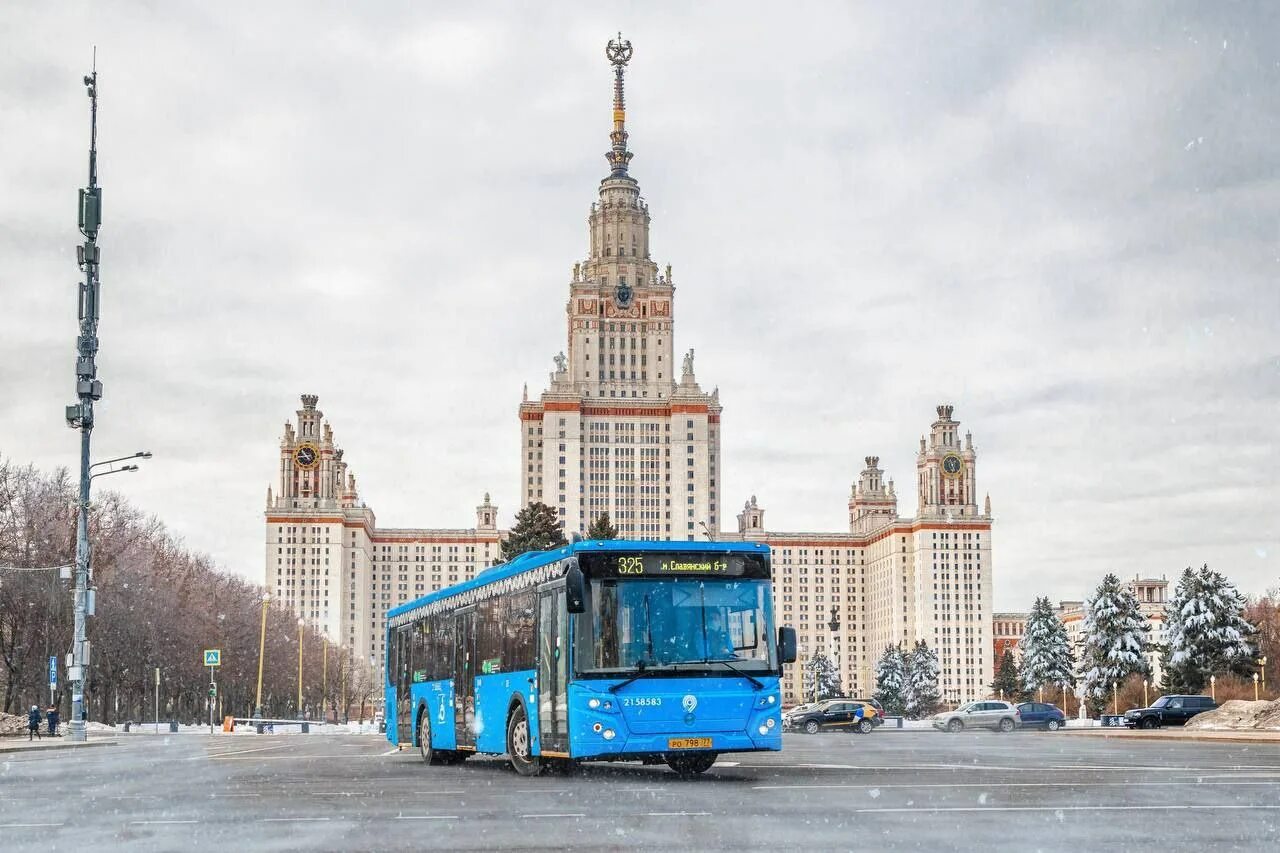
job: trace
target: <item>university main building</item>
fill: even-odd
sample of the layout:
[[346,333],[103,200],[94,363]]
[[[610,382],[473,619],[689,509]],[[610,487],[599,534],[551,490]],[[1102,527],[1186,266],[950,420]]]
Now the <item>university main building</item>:
[[[556,509],[566,531],[585,530],[593,519],[607,512],[623,538],[764,541],[773,547],[777,620],[797,628],[802,661],[822,650],[835,660],[852,695],[868,695],[874,687],[874,664],[886,645],[925,639],[939,652],[943,698],[981,697],[993,678],[991,623],[991,517],[989,500],[979,509],[975,449],[948,405],[939,406],[927,436],[920,439],[916,468],[916,517],[900,518],[894,484],[870,455],[848,499],[849,525],[843,532],[775,532],[765,528],[765,512],[753,495],[737,516],[736,531],[722,532],[721,408],[718,390],[704,391],[696,379],[692,348],[675,361],[675,285],[670,266],[661,271],[651,255],[649,211],[629,170],[623,76],[631,44],[611,42],[608,54],[615,72],[609,171],[589,212],[588,257],[574,264],[566,308],[567,344],[542,395],[519,403],[521,503],[540,501]],[[501,560],[498,510],[485,495],[471,528],[382,528],[358,494],[355,480],[314,395],[304,395],[295,420],[285,425],[275,486],[267,493],[265,582],[270,593],[360,659],[382,660],[387,609],[471,576]],[[804,695],[803,669],[797,664],[788,671],[783,692],[792,702]]]

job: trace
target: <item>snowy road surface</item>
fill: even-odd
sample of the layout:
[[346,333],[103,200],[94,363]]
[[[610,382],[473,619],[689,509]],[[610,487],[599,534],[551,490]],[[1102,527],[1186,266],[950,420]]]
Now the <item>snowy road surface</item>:
[[683,782],[663,767],[597,764],[561,776],[517,777],[497,758],[477,758],[455,767],[426,767],[413,752],[390,752],[387,742],[372,736],[309,738],[299,736],[130,738],[106,748],[0,756],[0,836],[7,851],[79,847],[140,850],[522,849],[1043,849],[1048,850],[1157,849],[1177,841],[1184,850],[1220,844],[1262,849],[1280,840],[1280,746],[1121,740],[1037,733],[876,732],[870,735],[786,735],[784,753],[728,756],[704,777]]

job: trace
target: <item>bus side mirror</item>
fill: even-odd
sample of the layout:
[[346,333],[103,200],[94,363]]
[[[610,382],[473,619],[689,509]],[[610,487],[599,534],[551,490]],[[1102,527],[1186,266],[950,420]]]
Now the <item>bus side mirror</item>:
[[795,629],[791,627],[780,627],[778,630],[778,652],[780,663],[792,663],[796,661],[797,657],[797,639]]
[[585,579],[576,557],[571,559],[566,575],[566,609],[569,614],[585,613]]

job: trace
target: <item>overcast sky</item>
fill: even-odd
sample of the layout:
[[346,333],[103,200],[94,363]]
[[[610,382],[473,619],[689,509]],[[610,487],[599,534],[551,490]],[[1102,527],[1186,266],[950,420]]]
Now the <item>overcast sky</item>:
[[105,201],[100,372],[106,389],[94,435],[95,458],[152,449],[143,473],[105,480],[233,571],[261,579],[264,505],[283,428],[304,393],[316,393],[380,526],[469,527],[487,489],[508,525],[518,502],[520,386],[539,394],[565,340],[564,307],[572,265],[587,253],[586,214],[606,169],[612,79],[602,48],[618,28],[635,44],[627,91],[632,171],[651,207],[655,261],[675,266],[677,352],[696,346],[699,382],[722,391],[726,522],[754,492],[773,531],[843,531],[849,487],[871,453],[898,483],[902,515],[915,513],[914,454],[939,402],[949,402],[977,445],[979,489],[993,498],[996,608],[1027,609],[1034,595],[1080,598],[1107,572],[1167,575],[1206,561],[1252,592],[1276,584],[1280,563],[1280,340],[1280,15],[1275,4],[1069,4],[697,4],[477,4],[175,3],[16,3],[0,11],[0,454],[47,468],[77,465],[77,436],[62,421],[74,389],[76,190],[85,183],[88,103],[81,81],[96,43],[101,84],[100,175]]

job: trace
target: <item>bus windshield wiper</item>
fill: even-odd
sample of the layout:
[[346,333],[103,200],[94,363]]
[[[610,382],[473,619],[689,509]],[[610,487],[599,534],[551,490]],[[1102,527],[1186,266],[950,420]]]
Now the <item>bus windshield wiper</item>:
[[766,686],[760,681],[743,671],[734,666],[728,660],[708,660],[707,663],[717,663],[725,666],[736,674],[747,680],[753,685],[756,690],[762,690]]
[[634,674],[622,681],[609,687],[609,692],[615,693],[622,688],[645,676],[649,672],[647,663],[643,658],[637,662]]

